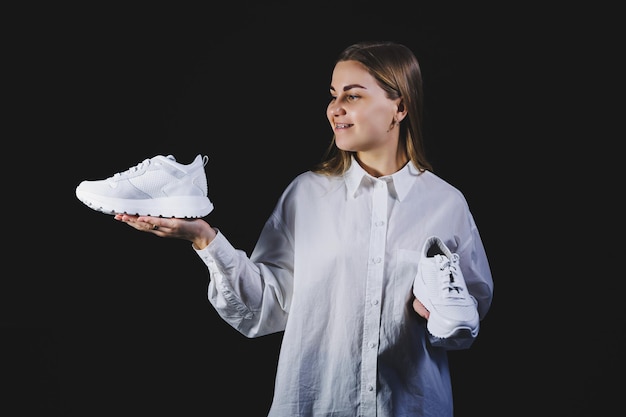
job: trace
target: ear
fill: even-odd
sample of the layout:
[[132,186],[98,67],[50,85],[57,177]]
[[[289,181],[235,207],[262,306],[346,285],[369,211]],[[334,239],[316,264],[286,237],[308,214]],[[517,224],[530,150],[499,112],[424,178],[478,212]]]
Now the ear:
[[396,118],[397,122],[401,121],[406,117],[407,111],[404,104],[400,98],[397,105],[397,111]]

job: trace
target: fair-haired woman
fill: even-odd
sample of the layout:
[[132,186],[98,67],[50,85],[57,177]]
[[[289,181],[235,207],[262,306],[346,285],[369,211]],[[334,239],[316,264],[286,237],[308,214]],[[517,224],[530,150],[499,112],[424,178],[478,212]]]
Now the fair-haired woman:
[[347,47],[338,57],[332,75],[327,115],[333,134],[327,153],[319,166],[296,177],[285,190],[268,219],[250,256],[228,241],[228,231],[219,230],[204,219],[181,219],[117,214],[114,218],[146,233],[189,241],[208,271],[208,299],[219,315],[238,331],[250,338],[284,331],[270,416],[385,416],[453,416],[453,401],[446,346],[434,343],[426,325],[432,312],[414,294],[414,284],[423,254],[424,241],[435,235],[458,257],[458,265],[480,321],[487,315],[493,297],[493,282],[487,257],[476,225],[462,192],[434,174],[424,152],[422,133],[422,78],[417,58],[406,46],[392,42],[362,42]]

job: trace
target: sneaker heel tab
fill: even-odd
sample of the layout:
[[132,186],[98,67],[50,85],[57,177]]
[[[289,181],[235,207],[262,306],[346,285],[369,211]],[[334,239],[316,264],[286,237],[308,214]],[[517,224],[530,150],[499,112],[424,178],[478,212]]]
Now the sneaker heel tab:
[[[208,162],[208,157],[209,156],[205,155],[203,156],[202,156],[203,166],[206,166]],[[198,155],[199,158],[201,155]]]

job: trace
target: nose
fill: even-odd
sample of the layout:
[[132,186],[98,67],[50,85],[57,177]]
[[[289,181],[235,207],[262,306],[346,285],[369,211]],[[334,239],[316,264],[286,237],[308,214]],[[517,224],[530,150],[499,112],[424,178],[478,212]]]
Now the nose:
[[341,106],[336,102],[334,102],[329,104],[328,109],[328,114],[331,116],[336,116],[345,114],[345,111],[342,106]]

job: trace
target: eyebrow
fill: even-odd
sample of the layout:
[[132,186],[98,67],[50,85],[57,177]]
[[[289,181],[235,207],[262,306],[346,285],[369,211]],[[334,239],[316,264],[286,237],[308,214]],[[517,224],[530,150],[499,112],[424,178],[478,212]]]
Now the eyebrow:
[[[365,89],[367,88],[359,84],[351,84],[346,86],[343,89],[343,91],[348,91],[354,88],[360,88]],[[334,91],[335,91],[335,89],[331,84],[330,89]]]

